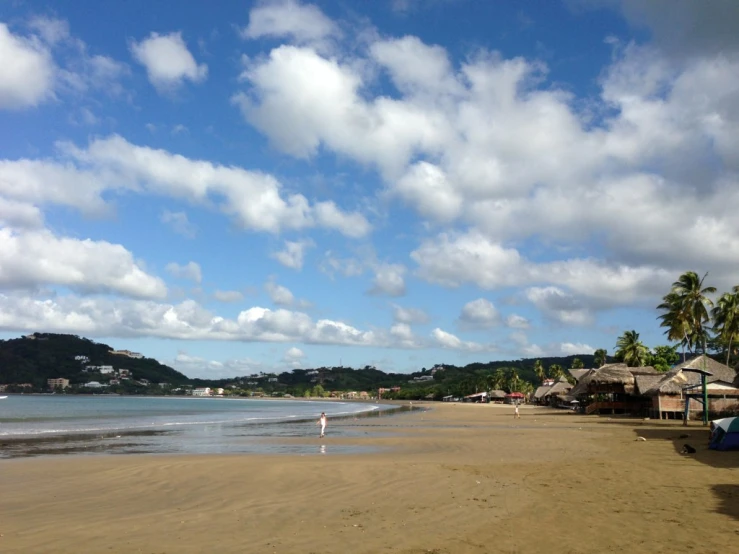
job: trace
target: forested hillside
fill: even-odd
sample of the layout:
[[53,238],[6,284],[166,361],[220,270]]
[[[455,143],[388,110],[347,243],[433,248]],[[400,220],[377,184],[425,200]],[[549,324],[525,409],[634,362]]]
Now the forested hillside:
[[[164,382],[173,384],[188,383],[188,378],[181,373],[150,358],[134,358],[112,354],[113,349],[107,345],[74,335],[40,333],[36,333],[33,338],[22,338],[0,341],[0,384],[21,383],[29,383],[39,388],[45,387],[48,378],[67,378],[73,384],[85,383],[95,376],[83,371],[86,365],[111,365],[117,369],[124,368],[130,370],[133,379],[146,379],[152,382]],[[84,356],[89,359],[83,362],[74,358]]]

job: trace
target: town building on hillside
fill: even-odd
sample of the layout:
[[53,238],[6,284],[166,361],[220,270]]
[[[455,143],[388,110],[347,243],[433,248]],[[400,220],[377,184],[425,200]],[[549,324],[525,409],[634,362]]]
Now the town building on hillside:
[[139,359],[145,358],[141,353],[125,350],[111,350],[109,353],[113,355],[125,356],[130,358]]
[[89,363],[90,360],[88,356],[82,355],[78,355],[74,357],[75,361],[77,361],[83,364],[88,363]]
[[69,387],[69,380],[64,378],[58,378],[54,379],[47,379],[47,384],[49,388],[54,388],[58,387],[62,389]]
[[131,376],[131,371],[128,369],[121,369],[117,370],[119,377],[124,378],[130,378]]

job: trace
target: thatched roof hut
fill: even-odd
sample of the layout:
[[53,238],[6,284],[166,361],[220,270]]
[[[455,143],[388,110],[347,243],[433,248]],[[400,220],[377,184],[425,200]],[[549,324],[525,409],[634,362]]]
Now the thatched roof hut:
[[505,399],[506,395],[505,391],[501,390],[494,390],[489,393],[489,397],[494,400],[501,400]]
[[589,369],[569,369],[568,371],[573,378],[577,381],[578,381],[591,370]]
[[569,396],[579,396],[589,394],[593,388],[614,388],[618,389],[623,388],[623,392],[627,394],[634,394],[636,388],[636,378],[643,376],[655,376],[659,377],[661,375],[652,366],[630,367],[622,363],[614,363],[612,364],[607,364],[597,369],[591,369],[581,376],[576,386],[569,392]]
[[686,387],[701,384],[701,379],[699,374],[692,372],[685,372],[682,368],[703,369],[705,360],[705,369],[712,374],[706,378],[707,383],[712,383],[718,381],[729,383],[736,382],[737,374],[735,370],[706,356],[701,355],[688,360],[684,363],[679,364],[665,374],[661,374],[660,378],[641,394],[648,396],[667,395],[681,395]]
[[553,396],[564,394],[569,392],[573,387],[567,380],[565,377],[561,377],[555,384],[548,388],[549,390],[545,393],[544,397],[550,396],[555,395]]
[[636,386],[635,393],[641,396],[649,396],[648,392],[656,386],[663,378],[665,374],[659,374],[649,375],[643,374],[645,375],[635,375],[635,384]]
[[604,366],[593,374],[590,380],[590,388],[594,387],[623,387],[623,391],[628,394],[633,394],[635,385],[635,380],[634,376],[627,367],[614,367]]

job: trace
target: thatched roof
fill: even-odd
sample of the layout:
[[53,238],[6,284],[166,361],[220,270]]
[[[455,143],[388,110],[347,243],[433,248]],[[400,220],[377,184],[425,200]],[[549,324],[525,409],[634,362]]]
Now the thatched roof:
[[534,394],[534,399],[540,399],[553,394],[558,394],[569,391],[572,387],[571,385],[565,376],[561,376],[553,385],[543,385],[537,388]]
[[611,366],[604,366],[597,370],[590,380],[590,385],[604,386],[623,386],[625,392],[629,393],[633,392],[635,384],[634,376],[627,367],[613,367],[613,363]]
[[656,374],[652,375],[635,375],[635,379],[636,393],[642,396],[646,396],[648,392],[655,387],[663,378],[665,374]]
[[730,383],[734,382],[737,378],[736,371],[729,367],[706,356],[697,356],[685,362],[677,364],[674,368],[662,375],[661,379],[651,387],[643,394],[650,396],[654,396],[659,394],[672,395],[677,395],[682,394],[684,388],[688,386],[700,384],[701,380],[700,374],[692,372],[686,372],[681,369],[685,368],[696,369],[704,369],[704,357],[705,359],[705,369],[713,375],[707,376],[707,383],[712,383],[718,381]]
[[591,385],[623,385],[625,393],[633,394],[636,384],[636,378],[639,376],[655,376],[659,377],[661,375],[652,366],[634,367],[629,367],[625,364],[621,363],[605,364],[601,368],[589,370],[579,378],[577,384],[569,393],[570,396],[576,396],[588,394]]
[[591,381],[593,376],[598,370],[594,369],[590,369],[579,379],[577,384],[572,389],[569,393],[569,395],[574,397],[582,395],[588,394],[589,390],[589,385]]
[[505,391],[499,390],[494,390],[489,393],[489,397],[491,398],[498,399],[505,399],[506,395]]
[[559,381],[549,388],[549,389],[544,396],[557,395],[564,394],[570,391],[574,387],[565,379]]
[[578,381],[586,374],[591,370],[588,369],[570,369],[568,370],[571,376],[577,381]]

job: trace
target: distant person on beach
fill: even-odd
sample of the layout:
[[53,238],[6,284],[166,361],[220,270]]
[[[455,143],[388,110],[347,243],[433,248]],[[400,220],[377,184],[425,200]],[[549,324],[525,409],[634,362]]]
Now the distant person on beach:
[[325,435],[325,430],[327,423],[327,418],[324,412],[322,412],[318,422],[319,425],[320,423],[321,429],[320,438],[323,438]]
[[519,408],[518,403],[515,404],[514,418],[516,419],[520,419]]

